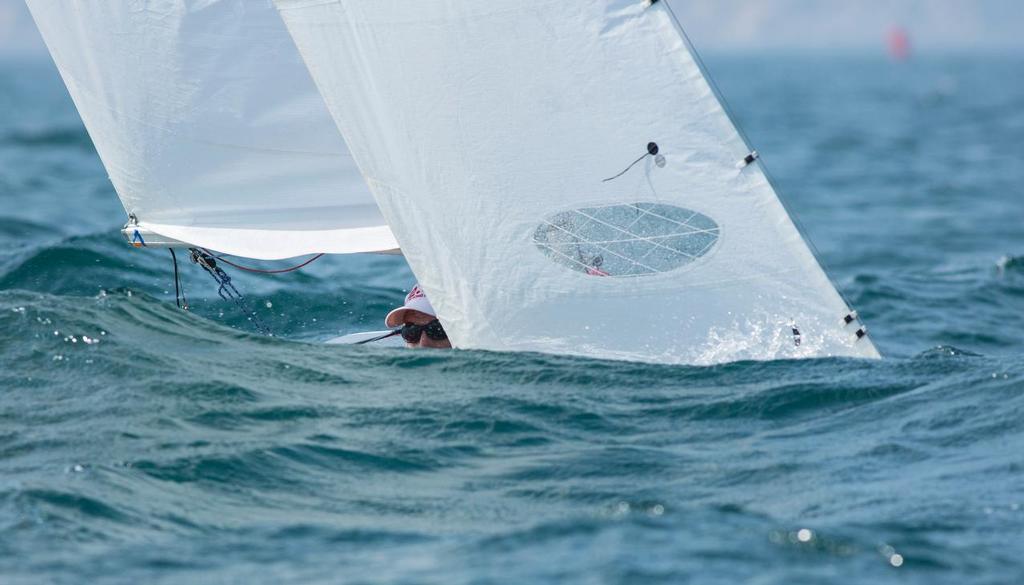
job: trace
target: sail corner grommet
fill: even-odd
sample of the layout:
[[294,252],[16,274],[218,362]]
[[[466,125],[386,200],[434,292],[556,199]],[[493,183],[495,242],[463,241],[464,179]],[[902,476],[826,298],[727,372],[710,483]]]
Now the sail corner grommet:
[[842,318],[845,325],[848,325],[857,320],[858,316],[857,311],[852,311]]
[[748,166],[754,162],[759,159],[759,153],[755,150],[748,154],[740,161],[736,165],[737,168],[742,169]]
[[855,333],[857,339],[859,340],[867,336],[868,331],[866,326],[860,326]]

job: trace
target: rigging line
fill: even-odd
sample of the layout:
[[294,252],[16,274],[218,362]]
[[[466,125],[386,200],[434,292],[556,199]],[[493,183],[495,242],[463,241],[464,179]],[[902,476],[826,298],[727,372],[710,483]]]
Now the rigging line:
[[200,265],[215,281],[218,285],[218,295],[225,301],[232,300],[239,309],[253,324],[260,333],[272,337],[273,333],[261,320],[255,310],[250,308],[245,298],[232,283],[230,276],[217,265],[215,257],[196,248],[190,248],[192,261]]
[[176,301],[176,306],[181,309],[187,311],[189,307],[184,291],[184,288],[180,281],[179,270],[175,250],[172,248],[168,248],[171,254],[172,258],[174,277]]
[[611,177],[602,180],[602,182],[607,182],[615,179],[622,176],[632,168],[638,163],[650,154],[645,153],[645,154],[638,158],[623,170],[617,174]]
[[400,328],[388,332],[382,335],[372,338],[356,342],[351,345],[359,345],[379,341],[402,333]]
[[602,182],[607,182],[622,176],[646,157],[657,155],[659,151],[658,145],[654,142],[649,142],[646,148],[647,152],[634,161],[622,171],[614,176],[602,180]]
[[[721,105],[725,114],[740,137],[749,152],[755,152],[748,137],[736,121],[733,111],[686,32],[670,3],[666,2],[658,2],[664,7],[680,36],[715,96]],[[848,308],[853,309],[850,299],[837,284],[817,247],[809,236],[805,227],[781,195],[776,183],[760,156],[756,160],[761,163],[760,168],[778,200],[810,249],[825,275]]]
[[252,268],[237,264],[227,259],[223,256],[216,255],[204,248],[198,248],[205,253],[219,260],[232,267],[249,272],[264,274],[278,274],[291,272],[302,268],[323,257],[326,253],[319,253],[302,263],[288,268],[272,270]]

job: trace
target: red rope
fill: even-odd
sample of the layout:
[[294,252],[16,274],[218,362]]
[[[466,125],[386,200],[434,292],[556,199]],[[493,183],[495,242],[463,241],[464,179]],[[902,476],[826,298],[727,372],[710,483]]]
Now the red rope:
[[268,274],[278,274],[290,272],[300,269],[308,265],[322,257],[324,253],[317,254],[301,264],[287,268],[274,270],[267,270],[248,267],[237,264],[230,261],[221,256],[216,256],[208,250],[201,249],[206,253],[229,265],[237,269],[255,273]]

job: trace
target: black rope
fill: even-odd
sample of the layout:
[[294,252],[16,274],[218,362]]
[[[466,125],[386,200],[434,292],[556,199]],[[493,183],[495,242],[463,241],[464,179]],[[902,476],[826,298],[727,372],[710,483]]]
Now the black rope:
[[245,298],[233,284],[229,275],[217,265],[217,260],[211,255],[195,248],[190,248],[191,260],[202,267],[215,281],[218,285],[218,295],[224,300],[231,300],[254,325],[259,332],[268,336],[273,336],[271,330],[263,322],[255,311],[250,308]]
[[401,329],[400,328],[388,332],[382,335],[372,338],[356,342],[351,345],[356,345],[365,344],[382,340],[387,338],[392,337],[401,333]]
[[602,182],[607,182],[615,179],[621,176],[630,170],[634,166],[649,155],[645,153],[645,154],[640,157],[634,161],[621,172],[611,177],[602,180]]
[[657,144],[651,141],[647,146],[647,152],[628,165],[626,168],[619,173],[611,177],[605,179],[601,182],[607,182],[615,179],[623,175],[645,158],[649,156],[653,156],[658,154],[659,148]]
[[176,301],[177,308],[187,311],[189,307],[184,291],[184,288],[180,280],[178,264],[175,251],[173,248],[169,248],[172,258],[174,277]]

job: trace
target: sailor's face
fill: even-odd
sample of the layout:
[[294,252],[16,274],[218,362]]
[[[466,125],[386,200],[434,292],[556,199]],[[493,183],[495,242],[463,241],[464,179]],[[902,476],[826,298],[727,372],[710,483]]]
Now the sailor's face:
[[[452,347],[449,339],[437,340],[431,339],[425,332],[421,332],[419,341],[416,343],[410,343],[406,342],[406,346],[410,348],[433,348],[446,349]],[[403,324],[426,325],[435,319],[435,317],[418,311],[408,311],[405,316]]]

